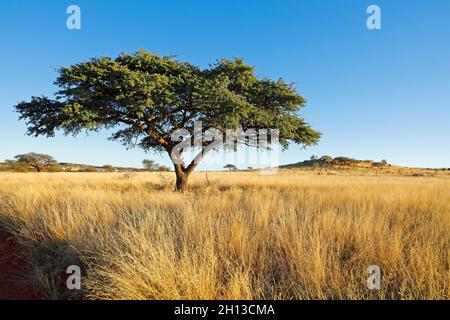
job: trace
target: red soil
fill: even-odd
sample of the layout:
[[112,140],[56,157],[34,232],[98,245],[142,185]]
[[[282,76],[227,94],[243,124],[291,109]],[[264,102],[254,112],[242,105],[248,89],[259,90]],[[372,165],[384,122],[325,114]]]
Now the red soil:
[[16,240],[12,235],[5,231],[0,230],[0,300],[41,300],[45,297],[37,291],[29,281],[26,280],[30,273],[30,268],[29,264],[23,256],[26,251]]

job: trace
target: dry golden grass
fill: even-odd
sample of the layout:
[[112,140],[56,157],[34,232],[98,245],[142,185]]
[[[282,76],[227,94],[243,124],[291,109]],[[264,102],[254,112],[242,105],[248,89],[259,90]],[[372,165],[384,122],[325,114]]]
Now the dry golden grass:
[[[208,173],[208,183],[204,173],[193,174],[190,193],[180,194],[171,191],[172,174],[145,173],[135,174],[85,174],[81,173],[27,174],[0,173],[0,223],[14,233],[35,253],[43,247],[52,248],[65,244],[71,245],[85,263],[87,275],[83,279],[87,298],[110,299],[450,299],[450,178],[446,177],[338,176],[297,171],[282,171],[275,176],[262,176],[256,173]],[[379,265],[382,270],[381,291],[370,292],[366,286],[366,270],[369,265]],[[35,265],[37,271],[43,267]]]

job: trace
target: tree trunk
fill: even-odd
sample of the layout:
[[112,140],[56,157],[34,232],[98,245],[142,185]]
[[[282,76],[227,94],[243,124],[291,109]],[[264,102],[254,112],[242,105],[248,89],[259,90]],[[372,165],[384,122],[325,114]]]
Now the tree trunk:
[[188,177],[186,174],[178,175],[177,173],[176,182],[176,191],[181,192],[185,192],[187,189]]
[[188,180],[189,176],[189,173],[184,170],[183,169],[180,165],[176,165],[175,167],[176,179],[176,186],[175,190],[179,192],[185,192],[187,189]]

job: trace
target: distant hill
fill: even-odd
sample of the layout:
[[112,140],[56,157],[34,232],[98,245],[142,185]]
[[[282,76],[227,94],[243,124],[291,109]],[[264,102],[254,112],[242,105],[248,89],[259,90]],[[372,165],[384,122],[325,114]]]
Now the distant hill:
[[315,171],[319,174],[338,175],[343,174],[377,175],[381,174],[407,176],[419,177],[422,176],[450,176],[450,168],[420,168],[404,167],[390,164],[384,160],[378,162],[371,160],[359,160],[346,157],[339,157],[333,158],[329,156],[323,156],[319,158],[315,158],[297,163],[279,166],[281,169],[311,171]]
[[333,158],[329,156],[322,156],[322,157],[304,161],[293,164],[279,166],[282,168],[289,169],[294,168],[315,167],[340,169],[341,168],[385,168],[393,166],[386,161],[377,162],[370,160],[358,160],[346,157],[339,157]]

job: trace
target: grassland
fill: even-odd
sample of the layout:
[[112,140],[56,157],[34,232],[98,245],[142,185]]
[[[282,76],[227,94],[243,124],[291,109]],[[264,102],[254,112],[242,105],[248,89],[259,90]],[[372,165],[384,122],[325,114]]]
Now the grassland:
[[[266,176],[253,172],[217,173],[195,173],[191,178],[191,191],[185,194],[172,192],[172,173],[0,173],[0,226],[17,236],[31,257],[33,282],[56,298],[62,294],[50,278],[73,263],[84,264],[83,297],[101,299],[450,299],[450,178],[448,174],[389,174],[322,171],[282,170],[277,175]],[[369,291],[366,286],[368,265],[379,265],[382,271],[381,291]]]

